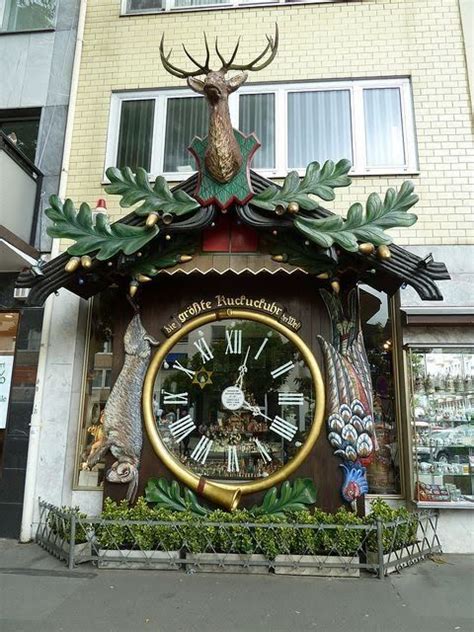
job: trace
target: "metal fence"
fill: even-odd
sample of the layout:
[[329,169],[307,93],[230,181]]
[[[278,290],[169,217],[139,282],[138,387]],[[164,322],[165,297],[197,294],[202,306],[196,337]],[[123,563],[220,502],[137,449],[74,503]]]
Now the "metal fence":
[[188,572],[232,572],[289,574],[356,577],[363,571],[370,572],[382,579],[389,573],[415,563],[441,550],[437,532],[437,512],[418,512],[410,514],[409,518],[388,522],[378,519],[366,524],[296,524],[278,521],[270,522],[210,522],[196,516],[182,521],[157,521],[115,520],[84,517],[77,510],[62,508],[40,501],[40,517],[35,541],[53,555],[67,563],[70,569],[83,562],[92,562],[100,568],[139,568],[167,570],[184,570]]

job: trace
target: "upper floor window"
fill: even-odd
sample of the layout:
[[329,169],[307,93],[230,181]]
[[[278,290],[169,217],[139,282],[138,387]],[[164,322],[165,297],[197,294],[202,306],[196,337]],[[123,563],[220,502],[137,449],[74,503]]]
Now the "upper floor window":
[[49,29],[54,28],[55,23],[56,5],[57,0],[0,0],[0,30],[4,32],[27,31]]
[[163,11],[207,9],[218,8],[226,8],[239,7],[251,5],[278,4],[284,4],[296,2],[328,2],[328,0],[122,0],[122,14],[128,14]]
[[[294,168],[302,173],[309,162],[348,158],[353,164],[352,174],[396,174],[417,171],[417,165],[410,83],[407,79],[331,82],[247,85],[229,97],[229,106],[233,126],[245,133],[255,132],[262,145],[254,158],[253,167],[269,177],[281,177]],[[203,137],[207,132],[207,106],[203,98],[187,89],[113,94],[112,99],[106,166],[143,167],[154,176],[163,173],[172,180],[187,177],[195,168],[193,159],[187,148],[195,135]]]

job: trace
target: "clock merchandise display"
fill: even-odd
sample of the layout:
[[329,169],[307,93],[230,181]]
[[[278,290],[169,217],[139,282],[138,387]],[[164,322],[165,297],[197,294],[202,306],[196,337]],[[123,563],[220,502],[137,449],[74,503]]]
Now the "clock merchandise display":
[[232,510],[237,506],[242,495],[259,492],[285,480],[308,456],[321,430],[324,413],[324,388],[318,364],[310,349],[294,331],[267,315],[254,311],[226,309],[214,311],[192,319],[163,343],[152,360],[144,382],[143,399],[144,419],[150,441],[158,457],[178,479],[213,502]]

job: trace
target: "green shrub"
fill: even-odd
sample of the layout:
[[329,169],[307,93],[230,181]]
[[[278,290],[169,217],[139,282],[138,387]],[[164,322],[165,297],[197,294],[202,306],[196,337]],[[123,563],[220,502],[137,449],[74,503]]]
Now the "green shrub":
[[263,527],[255,526],[255,552],[263,554],[269,559],[273,559],[278,555],[284,555],[289,554],[294,547],[295,530],[288,522],[286,517],[271,515],[268,516],[264,515],[256,518],[255,523],[260,524],[276,525],[274,526]]
[[[210,527],[210,537],[213,548],[216,552],[239,554],[250,554],[255,552],[255,541],[252,527],[244,526],[244,523],[250,523],[254,521],[254,517],[245,509],[241,509],[231,513],[221,510],[216,510],[212,512],[206,517],[206,521],[220,523],[224,523],[221,527],[216,526]],[[225,523],[228,523],[228,527]]]
[[[68,507],[64,506],[60,508],[60,512],[65,515],[61,516],[51,510],[48,516],[48,526],[54,534],[64,541],[70,542],[71,536],[71,530],[72,516],[74,515],[77,519],[81,520],[87,519],[87,514],[81,512],[79,507]],[[85,543],[91,539],[93,532],[92,525],[79,523],[76,520],[74,544]]]
[[104,502],[104,507],[100,518],[105,522],[96,528],[97,543],[100,549],[118,549],[131,548],[133,544],[130,531],[126,524],[115,524],[107,523],[107,521],[121,521],[130,519],[130,509],[125,499],[118,503],[107,497]]
[[333,517],[334,524],[339,525],[333,532],[334,546],[337,553],[343,556],[351,556],[356,554],[361,547],[364,537],[365,531],[361,529],[348,529],[347,526],[358,525],[362,525],[364,521],[354,513],[348,511],[344,508],[340,508]]
[[[376,524],[379,518],[384,524],[382,530],[382,536],[383,552],[386,553],[407,546],[416,542],[418,523],[418,519],[416,515],[409,512],[404,506],[396,509],[391,507],[382,499],[377,499],[371,502],[371,513],[366,516],[365,521],[368,524]],[[369,535],[367,545],[369,551],[377,551],[377,534],[375,530]],[[392,526],[385,526],[386,523],[396,523]]]
[[179,521],[182,515],[181,513],[170,511],[166,509],[153,509],[153,519],[162,522],[169,522],[169,525],[153,525],[154,543],[153,547],[155,550],[166,551],[172,551],[179,550],[182,546],[182,539],[179,528],[178,528],[173,524]]

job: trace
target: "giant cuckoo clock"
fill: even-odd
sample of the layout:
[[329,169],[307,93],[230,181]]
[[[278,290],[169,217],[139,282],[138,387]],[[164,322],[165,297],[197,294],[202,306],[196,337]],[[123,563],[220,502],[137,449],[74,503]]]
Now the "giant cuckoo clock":
[[[319,459],[314,447],[322,428],[327,432],[319,438],[340,463],[342,500],[351,504],[367,492],[366,468],[377,448],[373,417],[371,376],[360,325],[357,285],[363,283],[393,295],[404,283],[412,286],[424,300],[442,300],[435,281],[449,278],[445,266],[430,259],[422,259],[393,244],[386,229],[411,226],[418,219],[409,211],[418,199],[410,182],[388,189],[383,198],[372,192],[364,205],[355,201],[344,216],[327,211],[318,201],[334,200],[336,188],[350,186],[350,161],[310,163],[303,178],[291,171],[280,186],[251,170],[252,159],[260,145],[254,133],[247,135],[232,128],[227,97],[247,81],[247,71],[260,71],[276,58],[279,36],[277,27],[262,51],[250,64],[238,63],[239,41],[227,60],[215,42],[218,71],[210,68],[211,52],[205,35],[205,60],[201,64],[183,47],[192,68],[186,71],[173,63],[161,40],[160,53],[164,68],[206,99],[209,110],[208,136],[194,139],[189,149],[196,161],[196,173],[172,190],[161,175],[152,184],[144,169],[108,168],[106,192],[120,196],[120,206],[133,209],[128,215],[111,224],[104,213],[93,214],[87,202],[77,210],[72,200],[52,196],[46,213],[52,223],[48,231],[52,237],[72,239],[74,243],[59,256],[19,275],[18,287],[29,288],[28,304],[41,305],[49,294],[63,287],[86,299],[111,286],[122,288],[136,311],[124,336],[124,359],[104,411],[102,437],[87,458],[86,467],[92,467],[110,451],[107,482],[125,484],[130,501],[143,486],[140,467],[144,451],[153,451],[169,476],[210,501],[231,510],[238,506],[242,498],[287,480],[309,457]],[[223,213],[257,236],[258,256],[288,269],[295,268],[307,274],[332,327],[315,342],[301,339],[297,323],[277,301],[257,300],[251,293],[227,303],[223,294],[219,305],[189,294],[176,299],[193,306],[159,332],[144,329],[146,295],[162,305],[167,301],[159,289],[163,271],[184,269],[192,264],[198,269],[203,256],[201,236],[217,224]],[[325,364],[320,372],[315,349]],[[320,486],[332,484],[327,480],[315,482]]]

